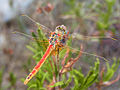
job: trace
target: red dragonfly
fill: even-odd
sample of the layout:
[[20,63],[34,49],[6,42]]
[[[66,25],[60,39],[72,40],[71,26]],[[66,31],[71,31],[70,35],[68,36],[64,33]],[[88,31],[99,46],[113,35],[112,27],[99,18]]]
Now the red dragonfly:
[[58,26],[57,26],[54,32],[52,32],[49,38],[49,45],[45,53],[41,59],[38,63],[33,69],[31,73],[29,74],[24,82],[25,85],[29,82],[32,77],[38,72],[40,68],[43,64],[51,52],[55,49],[56,49],[56,45],[58,47],[59,45],[59,48],[64,46],[69,33],[64,25],[60,25]]

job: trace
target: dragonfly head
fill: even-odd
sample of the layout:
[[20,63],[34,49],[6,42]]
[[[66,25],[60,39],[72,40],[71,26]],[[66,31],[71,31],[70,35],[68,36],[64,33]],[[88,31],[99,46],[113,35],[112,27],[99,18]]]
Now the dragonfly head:
[[58,39],[58,43],[59,41],[61,45],[62,44],[64,46],[68,37],[69,33],[66,27],[67,26],[61,25],[60,25],[56,27],[55,32],[56,33],[60,35]]
[[66,30],[66,26],[62,25],[60,25],[56,27],[55,32],[61,34],[65,34],[67,29]]

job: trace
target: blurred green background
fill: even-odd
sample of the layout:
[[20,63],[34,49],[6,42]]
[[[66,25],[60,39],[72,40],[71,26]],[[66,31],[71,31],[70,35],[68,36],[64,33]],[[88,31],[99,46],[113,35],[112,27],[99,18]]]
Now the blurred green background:
[[[42,24],[47,27],[52,31],[54,31],[55,27],[62,24],[66,26],[70,33],[72,37],[72,45],[71,47],[79,50],[81,44],[83,44],[84,50],[84,51],[89,53],[92,54],[96,54],[100,56],[104,57],[109,60],[110,63],[112,63],[115,57],[117,61],[120,57],[120,0],[0,0],[0,90],[25,90],[28,88],[23,83],[21,79],[22,78],[24,78],[31,67],[32,69],[35,64],[35,63],[32,57],[33,54],[26,47],[26,46],[31,40],[30,36],[26,36],[26,33],[30,35],[31,31],[33,31],[37,29],[36,23],[35,23],[26,17],[22,16],[22,14],[25,14],[29,16],[41,24]],[[79,61],[78,62],[73,68],[77,68],[77,66],[81,66],[82,69],[84,74],[89,70],[90,66],[94,65],[94,62],[96,57],[91,55],[83,54]],[[103,88],[103,90],[119,90],[120,88],[120,80],[112,85],[107,87]],[[113,81],[120,73],[120,65],[119,67],[113,78]],[[101,68],[105,63],[106,62],[102,59],[104,58],[99,58],[101,62]],[[18,34],[14,34],[13,31],[19,31],[17,32],[25,33],[25,35]],[[49,32],[45,27],[42,32],[49,34],[50,30]],[[99,37],[97,38],[90,38],[93,36]],[[88,89],[92,90],[94,86],[93,86]]]

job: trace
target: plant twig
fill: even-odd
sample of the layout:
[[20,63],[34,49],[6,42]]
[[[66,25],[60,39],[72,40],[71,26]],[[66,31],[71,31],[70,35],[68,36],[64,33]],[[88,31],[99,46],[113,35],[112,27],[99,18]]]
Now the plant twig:
[[78,56],[74,59],[75,58],[71,58],[67,61],[66,65],[62,66],[62,68],[59,73],[60,73],[60,75],[67,72],[71,70],[73,65],[76,61],[79,61],[77,60],[81,57],[82,53],[83,47],[81,44],[81,49]]

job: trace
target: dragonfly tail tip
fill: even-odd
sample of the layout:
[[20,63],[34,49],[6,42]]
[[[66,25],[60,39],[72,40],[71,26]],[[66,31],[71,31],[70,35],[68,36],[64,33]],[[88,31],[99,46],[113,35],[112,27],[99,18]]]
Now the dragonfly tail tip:
[[25,86],[28,82],[28,80],[25,80],[24,83]]

